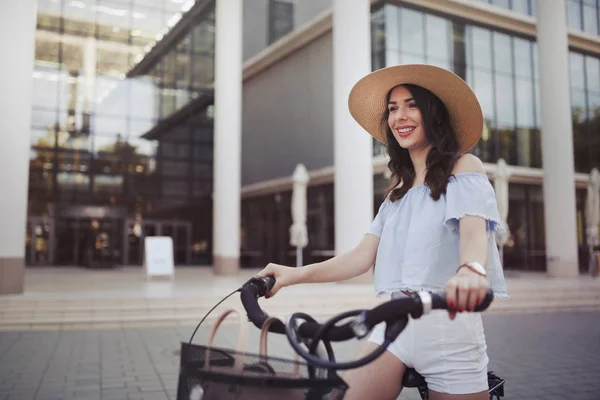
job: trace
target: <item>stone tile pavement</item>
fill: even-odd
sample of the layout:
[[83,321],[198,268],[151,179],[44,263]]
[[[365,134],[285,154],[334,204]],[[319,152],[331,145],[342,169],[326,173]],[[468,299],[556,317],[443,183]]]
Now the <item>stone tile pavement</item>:
[[[93,400],[174,400],[176,391],[179,342],[188,339],[194,326],[163,328],[79,331],[46,331],[0,332],[0,400],[68,400],[72,399]],[[505,399],[588,400],[600,400],[600,312],[545,312],[524,314],[484,314],[484,319],[491,369],[507,380]],[[269,350],[275,356],[290,357],[291,350],[284,337],[271,335]],[[214,345],[230,347],[235,343],[236,326],[224,325]],[[346,360],[353,358],[362,343],[352,342],[334,345],[339,359]],[[250,351],[257,351],[258,329],[250,329]],[[209,326],[200,329],[194,341],[198,343],[206,343]],[[403,400],[419,399],[415,389],[407,390],[399,397]]]

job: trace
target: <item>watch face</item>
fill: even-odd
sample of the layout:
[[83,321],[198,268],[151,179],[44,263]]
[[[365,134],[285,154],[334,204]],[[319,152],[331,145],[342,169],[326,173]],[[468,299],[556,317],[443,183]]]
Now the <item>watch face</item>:
[[477,272],[483,275],[486,275],[486,271],[485,270],[480,264],[475,262],[472,262],[467,264],[468,266]]

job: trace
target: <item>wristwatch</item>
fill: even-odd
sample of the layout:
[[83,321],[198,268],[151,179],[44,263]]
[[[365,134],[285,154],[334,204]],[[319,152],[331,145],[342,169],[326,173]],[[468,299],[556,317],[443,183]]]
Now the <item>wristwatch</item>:
[[486,275],[486,271],[483,266],[479,263],[475,262],[467,262],[463,264],[457,269],[457,273],[462,267],[467,267],[473,271],[485,277]]

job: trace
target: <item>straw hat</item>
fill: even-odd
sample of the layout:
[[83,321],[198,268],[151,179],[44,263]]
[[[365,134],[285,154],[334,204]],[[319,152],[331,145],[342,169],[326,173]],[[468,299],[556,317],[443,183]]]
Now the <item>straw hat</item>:
[[483,127],[483,114],[479,103],[474,93],[464,80],[455,74],[445,69],[431,65],[419,64],[413,64],[388,67],[375,71],[364,77],[355,84],[350,93],[348,103],[350,112],[354,119],[369,133],[386,146],[386,135],[381,123],[387,107],[385,103],[386,95],[393,87],[403,84],[411,84],[420,86],[432,92],[445,104],[450,116],[450,122],[459,143],[461,153],[465,152],[474,147],[482,135]]

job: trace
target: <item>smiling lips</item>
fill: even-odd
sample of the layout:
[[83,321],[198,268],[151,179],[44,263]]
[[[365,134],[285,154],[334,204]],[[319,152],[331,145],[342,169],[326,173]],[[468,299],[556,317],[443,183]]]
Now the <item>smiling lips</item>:
[[395,129],[398,132],[399,136],[403,138],[407,137],[414,131],[416,127],[414,126],[401,126]]

